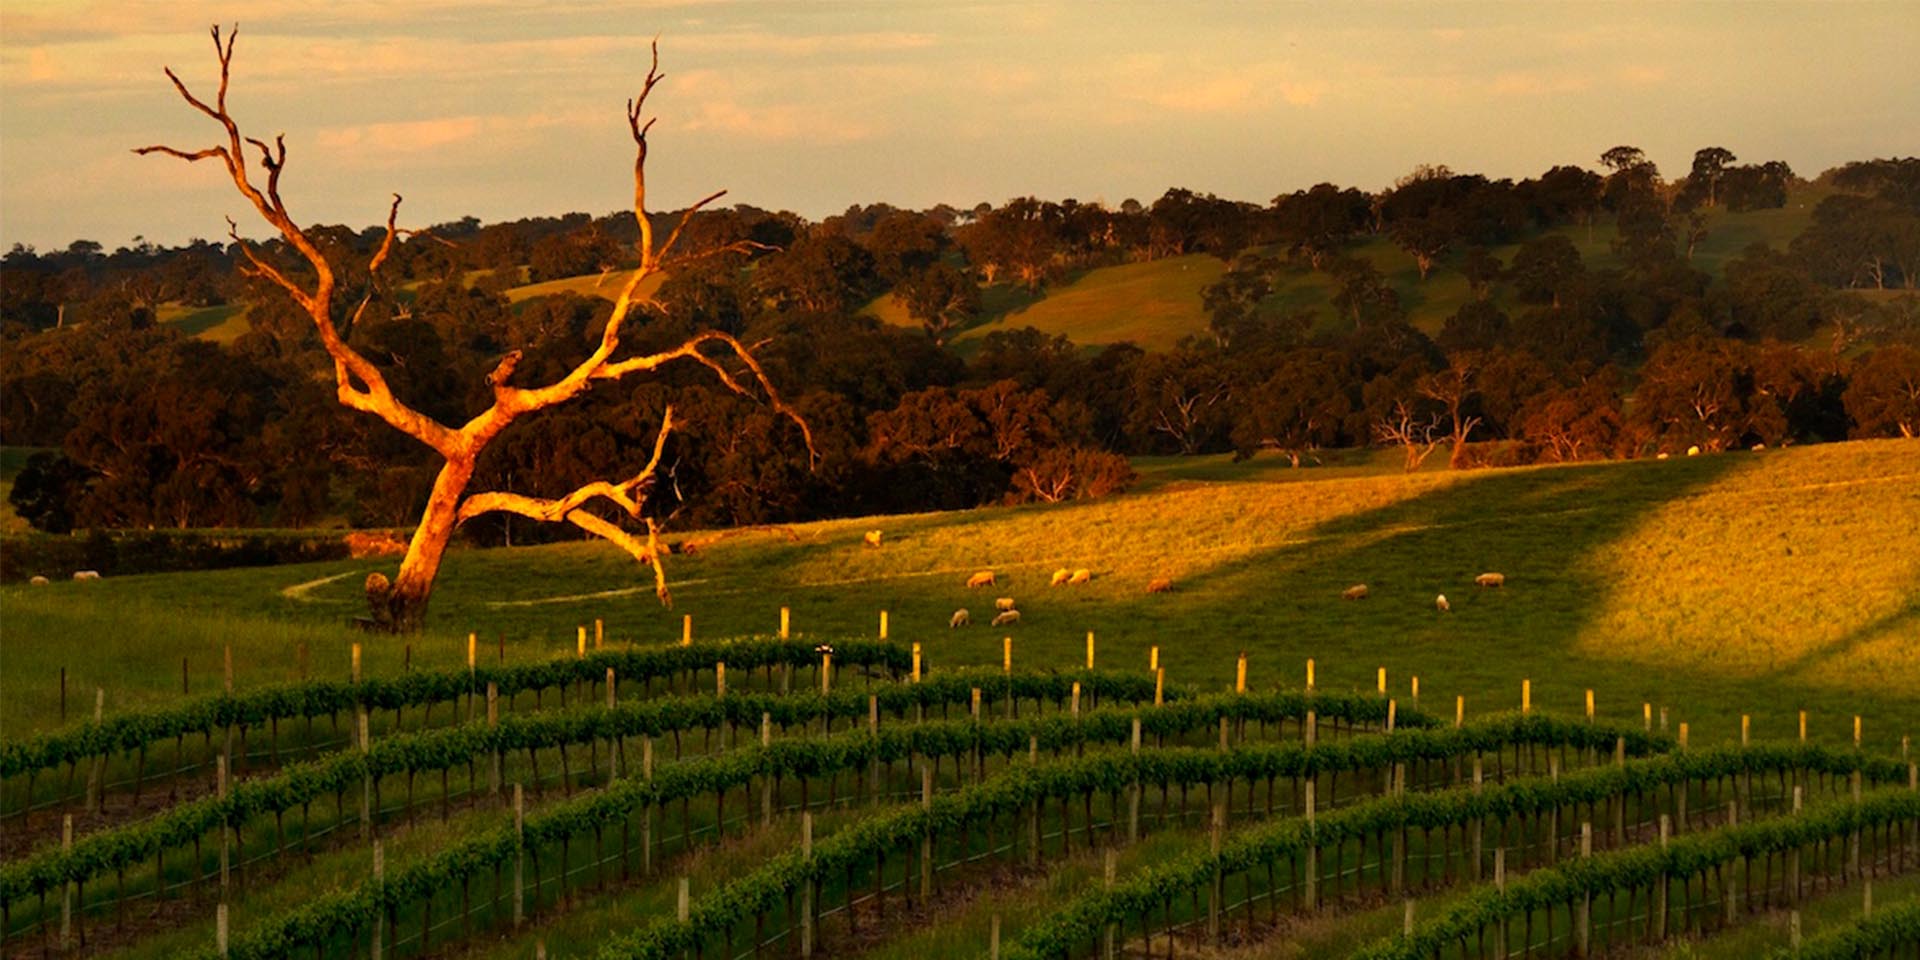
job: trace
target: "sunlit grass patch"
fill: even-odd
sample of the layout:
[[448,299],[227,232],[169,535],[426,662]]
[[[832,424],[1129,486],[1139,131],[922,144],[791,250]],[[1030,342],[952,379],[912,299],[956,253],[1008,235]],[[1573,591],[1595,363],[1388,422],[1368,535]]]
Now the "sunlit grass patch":
[[1581,636],[1581,648],[1647,664],[1745,676],[1791,673],[1852,690],[1909,690],[1920,671],[1920,646],[1894,640],[1913,637],[1920,622],[1920,449],[1908,441],[1800,449],[1791,455],[1740,452],[1721,455],[1740,460],[1738,467],[1713,483],[1665,503],[1587,561],[1608,597]]

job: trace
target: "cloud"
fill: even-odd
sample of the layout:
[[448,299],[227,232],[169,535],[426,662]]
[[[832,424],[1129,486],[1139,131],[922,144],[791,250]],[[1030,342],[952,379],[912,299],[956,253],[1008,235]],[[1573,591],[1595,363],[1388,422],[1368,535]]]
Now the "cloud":
[[415,153],[439,148],[477,137],[485,124],[484,118],[469,115],[410,121],[383,122],[324,128],[315,133],[315,143],[323,149],[342,152],[373,151],[392,154]]
[[875,139],[879,134],[879,127],[873,123],[835,115],[812,105],[796,104],[777,104],[751,105],[729,98],[717,97],[704,100],[695,106],[691,116],[675,123],[680,128],[699,131],[715,131],[761,141],[804,141],[811,144],[854,142]]

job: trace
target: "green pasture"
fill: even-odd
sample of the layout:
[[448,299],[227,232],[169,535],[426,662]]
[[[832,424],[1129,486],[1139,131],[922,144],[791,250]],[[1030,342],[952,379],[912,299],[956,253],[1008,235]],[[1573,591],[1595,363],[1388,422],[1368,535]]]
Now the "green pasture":
[[[675,607],[657,603],[646,571],[617,549],[597,542],[450,554],[424,635],[374,638],[349,629],[367,572],[394,570],[393,559],[121,578],[1,590],[0,721],[10,736],[57,725],[58,671],[68,669],[70,721],[98,685],[112,710],[177,697],[184,657],[195,693],[218,685],[222,646],[232,644],[240,686],[294,679],[303,643],[315,672],[346,673],[349,643],[365,642],[370,672],[461,665],[468,631],[480,633],[486,655],[531,658],[571,652],[577,625],[602,619],[615,642],[671,643],[689,615],[697,637],[773,633],[784,605],[798,634],[823,638],[873,635],[887,610],[894,640],[921,642],[932,665],[998,664],[1007,636],[1021,665],[1066,668],[1082,664],[1091,630],[1100,666],[1145,665],[1155,645],[1171,680],[1216,687],[1231,683],[1236,653],[1247,651],[1254,686],[1300,686],[1310,657],[1323,687],[1371,689],[1382,666],[1397,697],[1419,676],[1423,707],[1445,713],[1463,695],[1469,715],[1517,707],[1524,678],[1539,709],[1578,711],[1590,686],[1602,717],[1639,720],[1648,702],[1703,741],[1736,737],[1740,714],[1752,714],[1756,737],[1791,736],[1802,708],[1817,739],[1841,741],[1859,713],[1870,746],[1894,750],[1920,715],[1920,443],[1877,441],[1678,459],[1466,472],[1368,475],[1363,466],[1282,470],[1273,461],[1152,463],[1138,491],[1104,501],[828,522],[737,535],[667,560]],[[1023,621],[1005,630],[985,626],[997,596],[1014,597]],[[1090,585],[1048,588],[1053,570],[1089,568]],[[1476,589],[1474,575],[1502,571],[1506,588]],[[990,568],[998,585],[970,592],[967,577]],[[1371,598],[1345,602],[1340,591],[1364,581]],[[970,609],[974,626],[948,629],[955,609]],[[1171,578],[1173,593],[1147,595],[1148,581]],[[885,532],[881,549],[862,546],[867,529]],[[1453,612],[1434,609],[1443,592]]]

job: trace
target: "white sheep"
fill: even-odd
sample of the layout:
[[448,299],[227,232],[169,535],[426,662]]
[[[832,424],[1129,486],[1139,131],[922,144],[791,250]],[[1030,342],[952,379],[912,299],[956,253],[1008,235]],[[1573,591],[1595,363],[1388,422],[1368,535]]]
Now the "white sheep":
[[1020,618],[1020,614],[1018,610],[1008,609],[997,614],[991,622],[992,626],[998,627],[1010,625],[1019,623]]
[[1349,600],[1361,600],[1367,598],[1369,594],[1369,588],[1365,583],[1352,585],[1341,593],[1342,599]]
[[1475,579],[1476,585],[1483,587],[1496,588],[1504,586],[1505,579],[1503,573],[1489,572],[1478,575]]
[[29,584],[33,586],[44,586],[49,585],[50,581],[46,576],[36,575],[29,579]]
[[1438,611],[1443,613],[1450,612],[1450,604],[1444,594],[1440,594],[1436,598],[1435,604]]
[[994,572],[990,570],[984,570],[974,573],[967,581],[966,586],[970,589],[996,584]]
[[881,546],[883,534],[881,530],[868,530],[864,536],[864,541],[866,546],[872,548],[877,548]]
[[72,580],[79,581],[97,580],[101,579],[101,574],[94,570],[81,570],[73,573]]
[[1701,448],[1697,445],[1693,445],[1688,448],[1686,455],[1690,457],[1697,456],[1701,453]]
[[1015,609],[1015,598],[1007,597],[996,598],[995,605],[996,610],[1002,612],[1009,611]]
[[1070,579],[1072,572],[1064,567],[1055,571],[1052,576],[1049,586],[1056,587],[1066,583]]
[[970,612],[966,609],[962,608],[957,610],[952,614],[949,624],[950,628],[955,628],[970,625]]
[[1167,593],[1172,591],[1173,587],[1172,581],[1168,578],[1156,578],[1148,583],[1147,592],[1150,594]]
[[1073,585],[1084,584],[1090,582],[1091,576],[1090,570],[1086,568],[1081,568],[1074,571],[1068,581],[1068,585]]

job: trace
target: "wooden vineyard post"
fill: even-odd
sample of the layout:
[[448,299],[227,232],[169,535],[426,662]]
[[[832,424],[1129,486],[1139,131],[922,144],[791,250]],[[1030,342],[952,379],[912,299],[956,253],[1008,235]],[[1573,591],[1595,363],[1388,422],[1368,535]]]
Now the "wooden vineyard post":
[[[1583,958],[1589,956],[1590,949],[1592,897],[1590,893],[1583,893],[1578,904],[1575,919],[1575,956]],[[1584,820],[1581,825],[1580,856],[1583,860],[1592,856],[1592,823]]]
[[879,613],[879,639],[885,641],[889,639],[889,616],[887,610],[881,610]]
[[1305,862],[1303,907],[1309,912],[1317,910],[1318,902],[1319,846],[1316,840],[1316,777],[1309,777],[1304,783],[1304,811],[1309,839]]
[[[370,956],[375,960],[382,960],[386,938],[385,923],[387,910],[378,907],[374,912],[372,920],[372,932],[370,948]],[[372,872],[376,886],[384,883],[384,854],[382,844],[376,839],[372,846]]]
[[[1669,899],[1668,879],[1664,871],[1656,877],[1652,920],[1653,928],[1653,938],[1655,942],[1663,942],[1667,936],[1667,914]],[[1661,814],[1658,823],[1658,846],[1663,850],[1668,847],[1671,833],[1671,822],[1667,814]]]
[[[930,905],[933,891],[933,836],[930,828],[922,835],[920,865],[920,887],[923,904]],[[931,766],[923,763],[921,767],[922,779],[922,810],[930,810],[933,796],[933,771]]]
[[[73,909],[74,891],[72,881],[62,882],[61,889],[62,899],[61,903],[60,946],[62,953],[70,952],[73,944]],[[63,814],[62,833],[62,855],[71,855],[73,841],[72,814]]]
[[[1110,849],[1105,852],[1103,865],[1104,887],[1110,891],[1115,885],[1117,877],[1117,853]],[[1104,927],[1102,960],[1116,960],[1117,925],[1110,923]],[[997,934],[998,918],[996,914],[995,933]]]
[[803,960],[810,960],[814,954],[814,941],[817,882],[812,874],[813,858],[813,825],[810,811],[803,811],[801,815],[802,855],[809,872],[801,887],[800,931],[800,954]]
[[1453,726],[1457,729],[1462,727],[1464,723],[1465,699],[1463,695],[1456,696],[1456,714]]
[[[1506,916],[1502,915],[1496,922],[1494,943],[1495,957],[1505,958],[1509,956],[1507,941],[1508,924]],[[1505,867],[1505,848],[1501,847],[1494,850],[1494,884],[1497,891],[1504,893],[1506,884]]]
[[1414,899],[1409,898],[1404,901],[1402,935],[1410,938],[1413,934],[1415,923],[1415,911],[1416,903]]
[[1081,685],[1079,681],[1073,681],[1071,689],[1071,715],[1076,718],[1080,716],[1081,692]]
[[586,655],[587,644],[586,639],[586,626],[583,624],[577,626],[576,641],[576,659],[584,659]]
[[832,675],[832,655],[830,651],[822,654],[820,673],[821,694],[825,696],[830,694]]
[[[1142,787],[1137,765],[1129,787],[1128,814],[1128,844],[1138,843],[1139,833],[1139,815]],[[1132,755],[1137,758],[1140,754],[1142,743],[1142,730],[1140,717],[1137,715],[1132,718],[1131,724],[1130,747]]]
[[[1788,874],[1789,902],[1797,904],[1800,898],[1801,887],[1800,852],[1799,847],[1795,846],[1788,851],[1788,861],[1787,868]],[[1803,786],[1794,785],[1792,797],[1792,814],[1800,814],[1803,804]]]
[[216,929],[215,934],[217,955],[222,958],[229,956],[229,906],[224,901],[216,905]]
[[1308,693],[1312,693],[1315,689],[1315,661],[1310,657],[1306,662],[1306,689]]
[[[1392,863],[1388,892],[1390,896],[1398,896],[1405,887],[1405,876],[1407,860],[1407,830],[1404,817],[1391,836],[1390,858]],[[1391,769],[1389,784],[1389,794],[1397,798],[1405,796],[1407,771],[1404,763],[1395,763]]]
[[1418,709],[1420,693],[1420,688],[1419,677],[1412,674],[1410,696],[1411,702],[1416,710]]
[[1860,750],[1862,745],[1862,719],[1860,715],[1853,716],[1853,746],[1856,751]]
[[514,782],[513,789],[514,826],[516,837],[516,843],[513,878],[512,922],[517,930],[524,923],[524,866],[526,854],[524,832],[524,794],[523,785],[519,782]]
[[1798,741],[1804,743],[1807,739],[1807,711],[1801,709],[1798,713]]
[[378,811],[372,810],[373,781],[371,764],[367,762],[370,749],[367,709],[362,704],[356,713],[358,744],[364,768],[363,772],[360,811],[360,833],[362,840],[372,837],[373,815]]
[[[650,801],[644,805],[641,827],[643,856],[643,875],[651,876],[652,870],[653,848],[653,803]],[[653,741],[651,735],[642,735],[642,780],[652,781],[653,773]]]
[[1750,715],[1742,713],[1740,721],[1740,742],[1743,749],[1750,747]]
[[1086,669],[1090,671],[1095,669],[1095,635],[1093,631],[1088,631],[1086,642]]
[[[226,643],[223,647],[223,690],[226,697],[231,698],[234,694],[234,672],[231,645]],[[231,758],[234,754],[234,726],[231,722],[225,726],[223,751]]]
[[1248,664],[1246,651],[1239,651],[1236,666],[1236,681],[1235,690],[1236,694],[1245,694],[1247,690],[1247,672]]
[[676,904],[676,921],[683,924],[688,922],[690,914],[690,880],[689,876],[681,875],[677,881]]
[[1218,948],[1221,937],[1221,914],[1224,904],[1224,876],[1217,863],[1220,852],[1226,813],[1224,800],[1215,803],[1211,811],[1210,824],[1210,854],[1216,859],[1210,880],[1208,894],[1207,937],[1209,943]]
[[[611,788],[616,780],[619,764],[618,752],[621,741],[619,734],[609,734],[607,742],[608,762],[607,778],[606,785]],[[610,712],[615,709],[617,684],[615,668],[607,667],[605,673],[605,707]],[[601,621],[596,620],[596,626]]]
[[1387,692],[1387,668],[1382,666],[1377,669],[1377,693],[1381,696],[1385,696]]
[[1681,749],[1687,749],[1689,738],[1689,724],[1686,722],[1680,722],[1678,729],[1678,743]]
[[1160,670],[1159,657],[1159,648],[1157,644],[1150,647],[1149,662],[1149,673],[1156,673]]
[[692,619],[690,613],[683,615],[683,628],[681,640],[681,646],[691,646],[693,634]]
[[594,623],[594,649],[597,651],[602,649],[604,641],[604,622],[602,618],[595,618]]
[[361,646],[358,642],[353,642],[350,649],[350,679],[355,684],[359,684],[362,679],[362,669]]
[[[770,827],[773,813],[773,789],[774,781],[771,776],[761,776],[762,822],[763,827]],[[770,712],[763,712],[760,724],[760,744],[763,750],[770,747],[772,737]]]
[[[881,764],[878,749],[869,760],[868,773],[869,792],[871,805],[878,807],[882,802],[883,785]],[[868,733],[875,743],[879,743],[880,729],[880,713],[877,694],[869,694]]]
[[1397,701],[1389,698],[1385,728],[1387,733],[1392,733],[1395,729],[1397,717]]
[[1000,914],[996,913],[990,916],[989,943],[989,960],[1000,960],[1001,920]]
[[[94,757],[87,784],[86,808],[98,812],[103,812],[104,808],[106,751],[103,750]],[[104,689],[96,686],[96,695],[93,716],[93,721],[96,727],[102,724],[104,712]]]
[[1164,702],[1164,669],[1155,669],[1155,681],[1154,706],[1161,706]]
[[1585,720],[1591,726],[1595,721],[1595,707],[1594,692],[1591,688],[1585,689]]
[[[1475,816],[1470,825],[1470,837],[1471,877],[1474,882],[1480,882],[1482,878],[1483,832],[1484,817]],[[1481,756],[1476,752],[1472,765],[1472,792],[1479,795],[1483,790],[1484,776],[1483,762]]]
[[716,697],[724,698],[726,693],[726,665],[724,661],[716,661],[715,665],[716,683]]
[[921,680],[922,668],[922,654],[920,642],[913,642],[911,649],[911,682],[918,684]]
[[1530,679],[1523,679],[1522,688],[1522,714],[1528,714],[1531,712],[1531,683]]
[[[221,838],[219,854],[219,876],[221,901],[227,901],[230,888],[231,844],[231,826],[223,821],[221,825]],[[223,754],[216,758],[216,766],[217,780],[216,797],[224,801],[228,795],[230,770],[228,757]]]
[[780,639],[785,640],[790,639],[790,608],[783,606],[780,609],[780,620],[779,635]]
[[477,633],[470,632],[468,638],[466,656],[469,673],[469,682],[467,720],[471,722],[475,717],[476,708],[475,699],[477,692]]
[[1650,702],[1643,702],[1643,731],[1650,734],[1652,731],[1653,720],[1652,715],[1652,706]]
[[[1724,875],[1723,888],[1721,892],[1724,908],[1723,921],[1729,927],[1735,922],[1738,897],[1738,871],[1727,869]],[[1739,820],[1738,801],[1729,801],[1727,805],[1727,815],[1726,826],[1730,828],[1737,827]]]
[[[503,757],[501,750],[496,748],[492,753],[489,783],[490,794],[497,797],[501,793]],[[496,682],[490,681],[487,686],[486,695],[486,720],[489,730],[498,726],[498,688]]]

